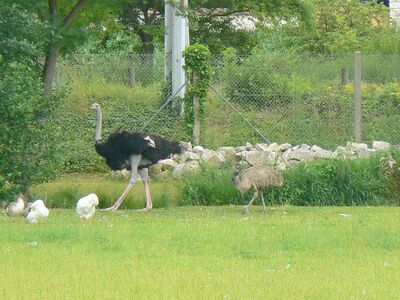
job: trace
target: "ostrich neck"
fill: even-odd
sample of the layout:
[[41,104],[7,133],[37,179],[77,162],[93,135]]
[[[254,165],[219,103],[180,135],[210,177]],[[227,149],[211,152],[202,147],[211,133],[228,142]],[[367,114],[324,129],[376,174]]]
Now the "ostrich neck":
[[96,118],[97,122],[96,123],[96,127],[95,140],[96,142],[101,140],[102,121],[102,114],[100,109],[96,110]]

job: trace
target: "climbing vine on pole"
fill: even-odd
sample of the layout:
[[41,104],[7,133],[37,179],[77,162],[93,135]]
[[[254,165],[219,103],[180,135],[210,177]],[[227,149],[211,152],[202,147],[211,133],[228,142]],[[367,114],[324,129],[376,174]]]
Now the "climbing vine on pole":
[[200,44],[194,44],[189,46],[184,50],[183,55],[185,60],[185,64],[184,68],[188,79],[188,84],[186,90],[184,101],[184,113],[186,128],[189,133],[193,132],[194,142],[198,144],[198,139],[196,142],[196,122],[198,125],[204,114],[204,103],[207,94],[207,90],[209,86],[211,74],[210,55],[208,48]]

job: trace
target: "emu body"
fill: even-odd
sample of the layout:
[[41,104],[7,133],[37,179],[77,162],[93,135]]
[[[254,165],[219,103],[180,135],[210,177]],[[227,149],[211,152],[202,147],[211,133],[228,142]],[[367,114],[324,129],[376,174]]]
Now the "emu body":
[[244,213],[247,214],[250,206],[255,200],[260,192],[264,211],[266,211],[266,207],[264,198],[263,194],[263,190],[272,187],[281,187],[284,183],[284,179],[282,175],[276,170],[272,167],[259,165],[253,166],[243,171],[240,171],[240,164],[238,164],[232,176],[232,180],[236,187],[238,191],[242,194],[250,190],[255,190],[252,198],[248,204],[245,208]]

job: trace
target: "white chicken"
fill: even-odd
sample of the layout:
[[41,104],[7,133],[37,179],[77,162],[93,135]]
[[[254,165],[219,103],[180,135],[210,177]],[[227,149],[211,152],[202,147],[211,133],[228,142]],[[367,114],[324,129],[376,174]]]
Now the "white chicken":
[[76,211],[79,216],[80,216],[81,220],[87,221],[93,216],[95,212],[95,208],[99,203],[99,201],[97,195],[93,193],[90,194],[78,200],[76,207]]
[[19,194],[17,197],[16,201],[14,202],[9,203],[6,209],[7,210],[7,214],[12,217],[19,216],[23,216],[24,214],[24,210],[25,206],[24,202],[24,198],[22,194]]
[[32,224],[35,224],[39,222],[48,217],[49,213],[49,211],[42,200],[41,201],[40,199],[33,202],[30,208],[30,210],[26,218],[27,221]]

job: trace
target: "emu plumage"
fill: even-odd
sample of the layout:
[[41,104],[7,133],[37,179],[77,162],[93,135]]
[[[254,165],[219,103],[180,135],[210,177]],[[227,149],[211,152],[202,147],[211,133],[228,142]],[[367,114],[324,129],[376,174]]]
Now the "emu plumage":
[[241,172],[241,164],[239,163],[236,168],[232,175],[232,180],[236,187],[238,191],[242,194],[252,189],[255,190],[253,197],[245,208],[244,213],[247,214],[250,206],[254,201],[257,197],[261,190],[261,196],[264,212],[266,211],[266,207],[263,192],[264,189],[272,187],[281,187],[284,183],[284,179],[280,172],[269,166],[257,165],[251,167]]
[[110,135],[106,142],[101,139],[102,117],[101,109],[99,104],[95,103],[90,107],[96,111],[96,122],[95,148],[98,154],[105,158],[108,166],[113,170],[120,170],[124,169],[131,170],[131,177],[128,186],[117,200],[108,210],[117,210],[130,190],[140,175],[144,184],[146,199],[146,207],[142,210],[147,211],[152,209],[152,204],[148,181],[148,167],[156,163],[160,160],[168,158],[173,154],[182,152],[182,148],[180,142],[173,142],[156,135],[143,132],[135,132],[119,131]]

